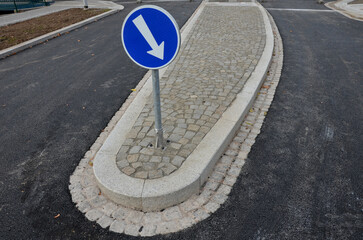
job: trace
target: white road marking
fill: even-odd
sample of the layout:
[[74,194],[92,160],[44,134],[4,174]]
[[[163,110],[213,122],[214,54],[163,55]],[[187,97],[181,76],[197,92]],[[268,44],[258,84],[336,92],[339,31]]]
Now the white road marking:
[[328,10],[314,9],[297,9],[281,8],[266,8],[267,10],[278,11],[294,11],[309,12],[336,12],[332,10]]

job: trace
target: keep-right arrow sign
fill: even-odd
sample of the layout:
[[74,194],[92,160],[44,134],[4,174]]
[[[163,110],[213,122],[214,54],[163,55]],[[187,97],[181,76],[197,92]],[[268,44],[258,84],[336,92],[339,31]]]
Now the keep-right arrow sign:
[[179,50],[180,42],[180,37],[179,28],[173,17],[165,10],[159,7],[151,5],[147,5],[134,9],[126,18],[123,25],[121,34],[122,42],[126,52],[133,61],[144,68],[151,69],[158,69],[166,66],[175,58]]

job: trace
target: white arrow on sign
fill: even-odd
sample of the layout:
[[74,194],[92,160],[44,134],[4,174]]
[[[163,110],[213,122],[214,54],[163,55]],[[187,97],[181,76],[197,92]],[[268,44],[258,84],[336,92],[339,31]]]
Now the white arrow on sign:
[[140,15],[134,19],[133,22],[142,35],[145,39],[152,49],[153,50],[148,51],[147,53],[156,57],[162,60],[163,60],[164,56],[164,40],[159,46],[157,43],[151,32],[144,19],[142,16],[143,15]]

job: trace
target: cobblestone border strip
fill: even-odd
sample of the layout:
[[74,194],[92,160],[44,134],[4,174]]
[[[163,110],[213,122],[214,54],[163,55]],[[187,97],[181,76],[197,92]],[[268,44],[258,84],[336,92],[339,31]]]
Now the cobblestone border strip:
[[97,146],[97,142],[81,161],[79,165],[70,179],[70,184],[69,188],[71,192],[73,202],[75,202],[79,210],[91,221],[96,221],[103,228],[109,228],[110,231],[135,236],[151,236],[176,232],[189,227],[207,218],[221,206],[228,198],[228,196],[244,164],[248,154],[257,136],[260,132],[263,122],[274,96],[275,91],[280,78],[283,61],[283,49],[281,37],[275,24],[271,16],[269,14],[275,40],[273,58],[266,78],[261,88],[253,105],[241,126],[240,129],[215,167],[213,172],[199,195],[194,195],[186,201],[176,206],[168,208],[162,211],[146,213],[126,208],[113,203],[103,196],[98,188],[93,174],[92,165],[92,152]]
[[59,36],[67,32],[69,32],[98,20],[116,13],[123,9],[122,7],[122,9],[118,9],[112,10],[87,19],[82,21],[52,32],[19,44],[0,51],[0,59],[5,58],[27,49],[31,47],[42,43],[45,41],[50,40]]

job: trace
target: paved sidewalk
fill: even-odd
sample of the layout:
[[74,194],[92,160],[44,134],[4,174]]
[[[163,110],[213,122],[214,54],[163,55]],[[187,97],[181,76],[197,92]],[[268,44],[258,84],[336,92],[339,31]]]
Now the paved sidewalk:
[[[56,12],[72,8],[83,8],[83,1],[58,1],[53,4],[39,8],[31,10],[26,11],[21,13],[8,14],[0,17],[0,26],[4,26],[31,19],[33,18],[42,16]],[[123,6],[115,3],[111,1],[88,0],[89,9],[90,8],[115,9],[123,10]]]
[[[215,142],[221,143],[218,137],[229,139],[225,134],[226,127],[217,123],[226,116],[230,116],[232,108],[243,112],[241,122],[235,125],[237,132],[243,119],[250,109],[250,105],[234,105],[242,99],[240,93],[245,91],[257,93],[271,60],[273,44],[271,27],[264,9],[253,3],[205,3],[190,22],[191,29],[186,28],[182,34],[183,41],[179,55],[163,74],[160,81],[161,91],[162,113],[165,135],[169,142],[165,150],[153,148],[155,132],[153,128],[154,117],[152,106],[151,92],[147,90],[149,81],[147,75],[143,80],[103,132],[77,168],[70,181],[70,188],[73,200],[90,221],[96,221],[105,228],[110,226],[110,230],[133,235],[151,235],[178,231],[206,218],[224,202],[243,164],[242,156],[246,157],[250,147],[253,143],[253,137],[246,139],[247,133],[241,133],[233,143],[217,167],[217,172],[213,171],[214,163],[203,180],[198,180],[194,194],[200,191],[205,180],[209,180],[200,196],[193,196],[185,202],[158,213],[157,209],[164,203],[167,208],[171,204],[163,202],[164,198],[139,199],[131,197],[122,197],[121,202],[126,201],[129,206],[140,210],[153,209],[154,213],[146,213],[121,206],[109,200],[114,198],[114,193],[125,187],[131,192],[138,192],[139,187],[144,190],[155,181],[162,184],[152,186],[150,191],[151,195],[159,188],[165,189],[174,188],[167,197],[177,199],[178,204],[191,194],[181,196],[178,186],[189,179],[180,178],[173,182],[167,182],[174,176],[180,175],[190,163],[189,159],[197,150],[210,133],[218,128],[222,135],[208,141],[213,147],[220,148]],[[263,118],[264,112],[258,113],[251,109],[251,116],[247,118],[243,126],[253,125],[259,113]],[[260,78],[253,89],[249,88],[257,71],[261,71]],[[209,153],[205,149],[199,153],[198,161],[203,162]],[[260,67],[266,52],[270,53],[269,60],[263,66],[263,71]],[[245,138],[248,145],[242,149],[241,157],[237,149]],[[223,153],[223,149],[215,153],[216,162]],[[252,94],[249,98],[242,102],[253,101],[256,95]],[[239,155],[236,165],[231,166],[232,160]],[[254,129],[252,133],[255,138],[260,130]],[[114,185],[116,189],[108,189],[108,184]],[[143,208],[148,200],[151,206]],[[129,130],[126,125],[134,121]],[[273,100],[269,95],[269,102],[264,108]],[[257,124],[262,125],[262,117]],[[220,182],[226,183],[218,188]],[[271,46],[271,52],[265,51]],[[194,201],[199,201],[198,207]],[[114,181],[115,176],[120,178]],[[198,164],[191,166],[197,168]]]

